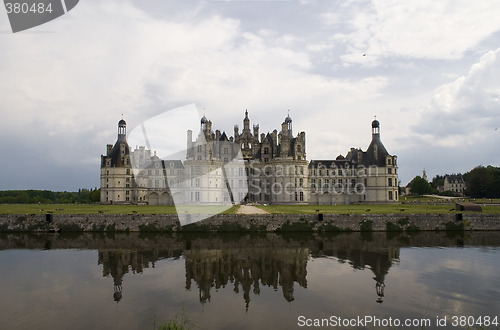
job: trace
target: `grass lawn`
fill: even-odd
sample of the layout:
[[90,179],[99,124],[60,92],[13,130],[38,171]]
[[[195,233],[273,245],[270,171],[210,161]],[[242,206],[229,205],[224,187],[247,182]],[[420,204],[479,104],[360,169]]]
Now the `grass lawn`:
[[[394,214],[417,213],[428,213],[437,214],[456,213],[454,201],[442,201],[435,198],[422,197],[409,199],[403,204],[354,205],[279,205],[257,206],[263,210],[275,214],[315,214],[319,209],[319,213],[350,214]],[[107,214],[175,214],[177,210],[174,206],[125,205],[76,204],[0,204],[0,214],[44,214],[48,213],[61,214],[96,214],[100,213]],[[198,205],[187,207],[187,212],[195,214],[216,214],[220,213],[231,214],[235,214],[240,205],[234,206],[224,211],[224,207],[216,206],[206,206]],[[482,205],[483,213],[500,214],[500,200],[476,200],[477,203]],[[497,202],[495,206],[489,204]],[[178,212],[183,212],[182,207]]]
[[[111,205],[89,204],[0,204],[0,214],[44,214],[48,213],[61,214],[96,214],[100,213],[109,214],[131,214],[135,213],[140,214],[176,214],[176,208],[173,206],[160,206],[138,205]],[[196,206],[189,206],[188,211],[195,214],[208,214],[225,213],[232,214],[236,212],[238,206],[234,206],[220,213],[224,209],[219,206],[204,206],[198,205]]]
[[[409,214],[418,213],[437,214],[456,213],[454,204],[448,204],[441,203],[437,204],[403,204],[381,205],[279,205],[257,206],[257,207],[270,213],[299,214],[330,213],[337,214]],[[483,213],[489,213],[500,214],[500,206],[488,205],[490,206],[483,206]],[[463,214],[468,212],[459,212]]]

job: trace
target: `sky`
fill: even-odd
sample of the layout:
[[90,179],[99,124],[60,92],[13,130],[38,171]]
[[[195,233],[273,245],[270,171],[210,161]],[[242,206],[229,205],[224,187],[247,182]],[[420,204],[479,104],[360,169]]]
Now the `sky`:
[[[333,159],[348,152],[351,147],[366,149],[371,141],[371,123],[375,116],[380,122],[381,139],[389,153],[398,156],[399,177],[403,186],[425,169],[428,177],[469,171],[479,165],[499,166],[500,110],[500,7],[496,0],[471,1],[467,0],[377,0],[201,1],[179,0],[82,0],[72,11],[50,22],[19,33],[12,33],[6,12],[0,9],[0,190],[21,189],[75,190],[99,187],[100,156],[106,153],[106,144],[114,144],[117,137],[117,122],[124,118],[129,132],[145,121],[167,111],[195,103],[200,117],[206,115],[216,128],[232,136],[235,123],[241,127],[246,108],[252,125],[259,124],[261,134],[279,129],[289,110],[295,135],[305,130],[307,159]],[[199,130],[199,122],[194,122],[186,129]]]

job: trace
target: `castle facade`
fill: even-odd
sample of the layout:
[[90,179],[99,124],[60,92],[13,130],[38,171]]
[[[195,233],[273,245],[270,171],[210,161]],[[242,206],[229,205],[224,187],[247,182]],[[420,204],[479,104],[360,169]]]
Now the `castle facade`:
[[126,138],[126,123],[123,119],[118,122],[118,137],[115,145],[107,145],[107,154],[101,156],[101,204],[198,205],[232,205],[244,202],[268,204],[318,204],[389,203],[398,201],[397,156],[389,154],[380,139],[380,124],[376,119],[372,123],[372,141],[366,151],[353,148],[345,155],[329,160],[306,160],[305,131],[293,136],[291,116],[287,116],[281,125],[280,131],[259,134],[259,125],[250,126],[250,120],[246,110],[242,130],[236,124],[233,136],[228,137],[225,132],[212,130],[212,122],[204,116],[200,121],[200,129],[196,136],[188,129],[185,159],[163,160],[142,145],[131,151]]

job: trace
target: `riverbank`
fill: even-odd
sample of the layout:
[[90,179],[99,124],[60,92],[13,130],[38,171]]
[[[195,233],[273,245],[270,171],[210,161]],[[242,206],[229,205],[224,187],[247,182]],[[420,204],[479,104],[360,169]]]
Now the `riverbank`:
[[47,213],[45,214],[13,215],[0,215],[0,232],[306,232],[376,232],[380,231],[403,232],[434,231],[500,231],[500,214],[475,213],[431,214],[325,214],[321,213],[313,214],[217,214],[207,219],[181,227],[176,214],[57,214]]

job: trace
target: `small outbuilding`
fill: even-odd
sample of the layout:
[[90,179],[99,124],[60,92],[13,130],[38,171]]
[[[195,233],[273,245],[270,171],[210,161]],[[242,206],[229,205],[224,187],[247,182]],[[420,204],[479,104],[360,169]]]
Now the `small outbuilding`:
[[478,212],[482,212],[482,209],[480,205],[473,203],[456,203],[456,211],[469,211]]

